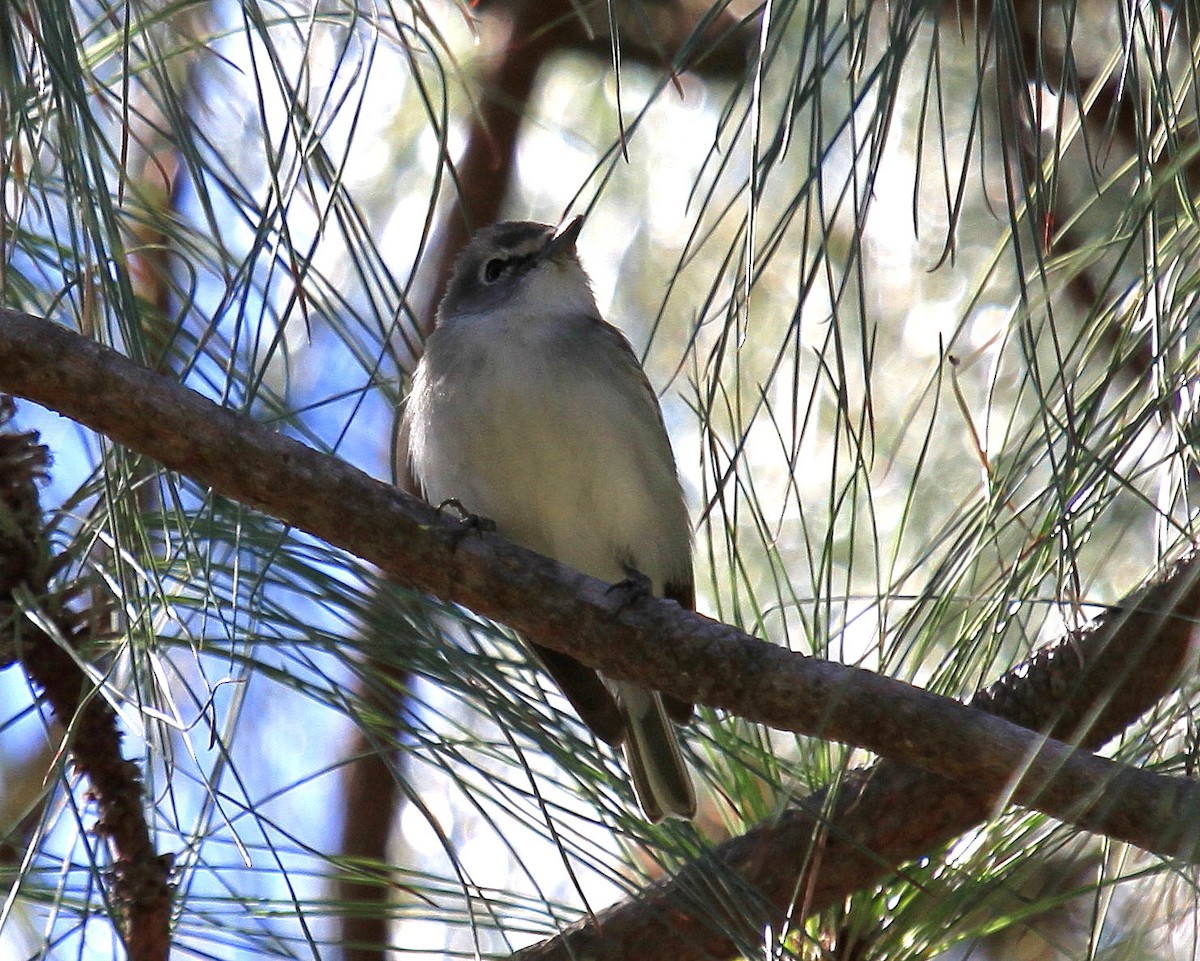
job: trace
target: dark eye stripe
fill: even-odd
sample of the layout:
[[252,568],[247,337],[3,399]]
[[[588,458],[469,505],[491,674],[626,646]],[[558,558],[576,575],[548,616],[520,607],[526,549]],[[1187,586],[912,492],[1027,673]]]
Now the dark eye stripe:
[[486,284],[494,283],[506,274],[511,273],[533,262],[536,256],[532,254],[503,258],[493,258],[486,261],[483,266],[481,277]]

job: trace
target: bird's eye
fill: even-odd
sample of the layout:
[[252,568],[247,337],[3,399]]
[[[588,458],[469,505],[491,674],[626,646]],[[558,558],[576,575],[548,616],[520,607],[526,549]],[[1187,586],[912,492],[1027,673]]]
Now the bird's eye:
[[496,258],[486,262],[483,268],[482,274],[483,278],[486,283],[493,283],[499,279],[505,271],[507,267],[507,260]]

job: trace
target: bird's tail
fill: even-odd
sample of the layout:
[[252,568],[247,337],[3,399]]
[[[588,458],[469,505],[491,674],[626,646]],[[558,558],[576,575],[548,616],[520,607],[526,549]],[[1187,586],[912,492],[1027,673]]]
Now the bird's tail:
[[616,683],[615,687],[618,701],[625,718],[627,733],[624,745],[626,757],[639,803],[647,819],[655,824],[666,817],[690,819],[696,812],[696,799],[690,776],[685,766],[674,729],[665,712],[661,698],[657,692],[627,683]]

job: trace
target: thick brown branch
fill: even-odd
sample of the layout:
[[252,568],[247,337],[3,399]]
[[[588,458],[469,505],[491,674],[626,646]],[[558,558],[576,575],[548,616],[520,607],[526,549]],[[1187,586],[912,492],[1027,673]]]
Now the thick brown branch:
[[39,319],[0,311],[0,387],[45,404],[211,487],[366,559],[401,581],[510,625],[532,640],[571,655],[616,679],[628,679],[771,726],[857,745],[972,787],[981,795],[1025,804],[1071,823],[1171,856],[1194,859],[1200,827],[1200,793],[1190,784],[1113,764],[956,702],[862,670],[797,655],[650,596],[629,603],[599,582],[485,532],[465,537],[458,522],[335,458],[318,453],[140,367],[109,349]]
[[[422,259],[422,282],[410,303],[423,337],[433,329],[435,308],[455,257],[465,244],[472,228],[498,219],[516,163],[518,131],[543,62],[558,49],[558,31],[535,30],[545,14],[526,7],[511,23],[491,25],[494,31],[505,35],[483,59],[478,102],[470,117],[465,150],[455,167],[453,199],[443,206],[441,222],[429,252]],[[350,760],[342,781],[346,802],[339,851],[359,863],[386,863],[387,844],[398,798],[395,782],[386,775],[386,762],[371,752],[364,733],[357,729],[346,749]],[[374,961],[384,958],[389,920],[381,907],[391,895],[386,884],[358,882],[349,878],[339,881],[339,900],[356,905],[356,912],[343,917],[341,942],[344,961]],[[414,338],[407,341],[399,364],[410,371],[419,357],[420,343]],[[410,490],[416,490],[402,457],[400,482]],[[386,674],[395,670],[384,661],[370,664],[372,674]],[[359,679],[357,694],[367,701],[376,697]]]
[[[933,851],[987,819],[995,811],[994,801],[987,795],[887,759],[868,770],[853,771],[837,788],[826,788],[805,799],[774,822],[763,824],[713,850],[706,860],[595,916],[578,922],[562,934],[517,953],[518,961],[614,961],[636,955],[643,945],[670,943],[672,961],[697,961],[750,953],[765,926],[779,932],[785,923],[800,924],[807,915],[828,908],[852,893],[893,874],[905,863]],[[1115,736],[1168,692],[1183,671],[1194,664],[1194,626],[1200,614],[1200,555],[1194,553],[1158,582],[1098,619],[1087,632],[1065,637],[1007,674],[974,702],[1009,719],[1093,749]],[[735,919],[715,919],[710,905],[696,905],[689,892],[721,870],[733,873],[759,900],[761,914],[747,912]]]

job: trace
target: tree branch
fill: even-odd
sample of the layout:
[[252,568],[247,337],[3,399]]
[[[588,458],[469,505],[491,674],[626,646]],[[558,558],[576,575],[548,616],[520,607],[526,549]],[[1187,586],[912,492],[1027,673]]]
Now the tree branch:
[[[992,816],[996,804],[987,794],[886,759],[869,769],[850,772],[839,785],[826,787],[795,804],[780,816],[714,848],[706,859],[593,916],[585,917],[557,936],[515,953],[513,961],[618,961],[645,953],[648,944],[671,944],[671,961],[696,961],[761,953],[761,932],[766,928],[779,932],[896,872],[903,864],[942,846]],[[1092,749],[1109,740],[1156,703],[1186,669],[1194,668],[1194,627],[1200,612],[1200,553],[1193,553],[1157,582],[1100,617],[1085,631],[1069,634],[1011,671],[975,699],[976,706]],[[711,904],[698,904],[692,894],[713,876],[731,872],[758,900],[759,912],[750,911],[751,898],[741,897],[738,918],[715,917]]]
[[[35,482],[44,474],[49,456],[32,434],[10,431],[13,402],[7,397],[0,399],[0,660],[6,667],[12,657],[18,660],[65,732],[64,747],[69,748],[73,768],[86,779],[98,813],[92,832],[106,842],[112,853],[109,893],[121,926],[130,961],[165,961],[168,955],[171,912],[170,858],[157,856],[144,814],[143,783],[138,765],[124,759],[121,748],[122,735],[114,710],[105,698],[94,695],[94,683],[79,666],[70,648],[82,648],[91,635],[94,610],[72,609],[66,594],[51,595],[48,579],[57,559],[50,556]],[[25,604],[18,597],[23,592],[36,598],[42,619],[26,616]]]
[[563,651],[619,680],[633,680],[770,726],[857,745],[965,785],[997,805],[1012,800],[1077,825],[1166,855],[1195,860],[1200,839],[1200,792],[1190,783],[1124,767],[951,700],[863,670],[800,656],[651,596],[628,603],[602,583],[487,533],[464,536],[460,523],[335,458],[305,447],[58,326],[16,312],[0,311],[0,387],[53,408],[200,482],[357,555],[405,583],[507,624],[539,643]]

